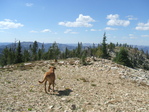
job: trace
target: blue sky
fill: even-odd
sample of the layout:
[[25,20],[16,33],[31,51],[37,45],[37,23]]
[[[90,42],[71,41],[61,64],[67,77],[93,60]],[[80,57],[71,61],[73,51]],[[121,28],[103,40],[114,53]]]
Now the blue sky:
[[26,41],[35,41],[47,43],[52,43],[55,41],[58,43],[76,43],[80,42],[87,43],[101,43],[103,36],[104,32],[106,32],[107,42],[120,43],[126,43],[134,45],[149,45],[149,0],[0,0],[0,42],[13,42],[16,40],[20,40],[21,42]]

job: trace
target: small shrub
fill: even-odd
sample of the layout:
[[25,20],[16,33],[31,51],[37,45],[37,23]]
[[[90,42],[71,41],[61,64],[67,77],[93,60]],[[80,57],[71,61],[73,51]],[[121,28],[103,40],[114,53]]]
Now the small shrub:
[[60,79],[62,78],[58,77],[59,80],[62,80]]
[[32,111],[32,108],[28,108],[28,111]]
[[98,86],[95,84],[91,84],[91,86]]
[[12,83],[10,82],[12,81],[7,81],[8,84]]
[[46,72],[46,70],[42,69],[42,72]]
[[84,82],[90,82],[88,80],[84,78],[80,78],[80,80],[82,80]]
[[112,85],[112,83],[108,82],[108,85]]
[[34,92],[33,89],[30,89],[30,92]]

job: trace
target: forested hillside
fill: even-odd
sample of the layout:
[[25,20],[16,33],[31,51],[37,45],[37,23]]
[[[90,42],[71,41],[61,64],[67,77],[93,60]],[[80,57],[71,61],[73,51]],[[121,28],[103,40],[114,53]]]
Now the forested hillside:
[[117,44],[112,43],[108,44],[106,42],[106,35],[104,34],[102,43],[97,45],[94,44],[90,46],[86,46],[81,43],[78,43],[76,46],[72,47],[68,45],[68,46],[62,45],[64,44],[59,44],[55,42],[50,44],[44,44],[39,43],[36,41],[28,43],[23,42],[23,47],[20,41],[17,43],[11,44],[11,46],[8,46],[4,48],[0,56],[0,65],[2,66],[32,61],[43,60],[48,60],[55,59],[55,60],[59,59],[74,58],[78,58],[81,60],[82,64],[86,65],[87,64],[86,59],[86,57],[101,58],[112,60],[117,63],[133,68],[140,68],[144,69],[149,70],[149,55],[148,51],[144,52],[143,50],[140,50],[136,47],[130,46],[132,45],[123,44],[115,43]]

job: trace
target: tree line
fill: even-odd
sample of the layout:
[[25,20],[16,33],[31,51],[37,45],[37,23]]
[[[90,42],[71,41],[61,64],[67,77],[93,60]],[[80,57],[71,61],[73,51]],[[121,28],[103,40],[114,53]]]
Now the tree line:
[[[45,51],[44,45],[43,43],[41,48],[39,48],[38,43],[37,41],[34,41],[32,45],[29,46],[29,49],[26,49],[22,50],[21,42],[20,41],[17,43],[13,44],[13,46],[9,47],[7,47],[3,50],[1,55],[0,56],[0,65],[2,66],[14,64],[19,63],[27,62],[32,61],[43,60],[47,60],[56,59],[54,60],[61,59],[73,58],[75,57],[80,58],[81,62],[83,65],[87,64],[86,61],[86,57],[98,57],[106,59],[111,59],[110,53],[111,52],[115,52],[115,47],[119,47],[120,49],[119,51],[114,54],[116,54],[115,58],[112,59],[114,62],[130,67],[135,67],[137,62],[136,61],[134,58],[130,58],[128,51],[126,48],[131,48],[133,47],[126,44],[121,44],[115,43],[117,44],[112,43],[108,44],[106,42],[107,40],[106,33],[104,33],[102,43],[97,45],[94,44],[90,47],[83,47],[83,44],[78,42],[78,44],[76,48],[72,50],[70,50],[66,47],[64,52],[60,51],[60,50],[57,43],[55,42],[49,47],[48,51]],[[149,68],[148,66],[144,66],[147,68]],[[139,59],[137,56],[137,60]],[[132,57],[134,57],[135,56],[130,56]],[[140,60],[139,63],[141,63]]]

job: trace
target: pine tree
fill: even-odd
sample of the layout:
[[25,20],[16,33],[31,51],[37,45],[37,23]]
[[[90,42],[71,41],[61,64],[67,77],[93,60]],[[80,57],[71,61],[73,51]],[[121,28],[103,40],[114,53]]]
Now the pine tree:
[[102,57],[103,56],[102,47],[100,46],[98,46],[96,53],[97,58],[98,57]]
[[97,47],[96,49],[94,42],[93,45],[91,49],[91,54],[89,55],[93,56],[93,60],[95,56],[97,51]]
[[69,51],[67,47],[66,47],[64,55],[64,58],[68,58],[69,56]]
[[42,59],[42,54],[43,56],[42,49],[39,49],[38,51],[38,55],[37,59],[40,60]]
[[87,54],[87,52],[88,51],[84,50],[82,55],[81,58],[81,63],[82,65],[86,65],[87,64],[86,60]]
[[53,59],[57,60],[60,56],[60,52],[61,53],[56,42],[55,41],[49,49],[48,54],[48,59]]
[[37,55],[38,49],[38,45],[37,41],[34,41],[33,46],[31,46],[32,54],[32,60],[35,60],[33,61],[37,60]]
[[21,63],[22,61],[22,56],[21,49],[21,45],[20,41],[19,41],[16,51],[16,58],[15,56],[16,60],[15,58],[15,63]]
[[44,51],[45,53],[44,43],[42,44],[41,53],[41,59],[44,59]]
[[149,54],[147,49],[146,54],[146,58],[149,59]]
[[3,66],[7,65],[8,64],[7,59],[8,59],[8,55],[9,51],[7,47],[2,51],[2,53],[0,61],[0,65]]
[[30,61],[31,60],[30,57],[31,59],[29,51],[25,49],[23,53],[23,61],[26,62]]
[[82,43],[79,43],[78,41],[78,45],[76,49],[76,56],[79,58],[81,58],[82,48]]
[[131,62],[128,57],[128,52],[123,46],[117,54],[113,61],[119,64],[130,67],[133,67]]
[[112,51],[114,50],[115,46],[115,44],[111,42],[110,43],[108,46],[109,50]]
[[103,58],[107,59],[109,55],[108,56],[107,50],[106,37],[106,33],[104,33],[102,45],[102,51],[103,53],[102,58]]
[[14,64],[16,60],[16,53],[11,49],[13,48],[9,48],[8,51],[7,64]]

